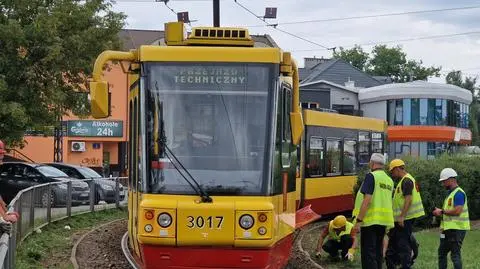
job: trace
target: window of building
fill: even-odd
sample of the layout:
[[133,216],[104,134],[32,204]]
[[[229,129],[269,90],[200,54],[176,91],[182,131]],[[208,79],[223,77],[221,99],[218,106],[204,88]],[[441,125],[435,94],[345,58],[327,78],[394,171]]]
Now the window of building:
[[447,125],[450,126],[456,126],[455,106],[455,102],[452,100],[448,100],[447,103]]
[[464,109],[465,113],[464,117],[465,121],[464,128],[468,128],[469,126],[469,106],[466,104],[464,104]]
[[420,99],[414,98],[412,99],[411,100],[411,120],[410,124],[413,125],[419,125],[420,123]]
[[395,116],[396,104],[396,100],[389,100],[387,103],[387,120],[389,125],[394,125],[395,123]]
[[343,162],[343,173],[346,174],[354,174],[356,171],[356,153],[357,141],[353,140],[346,140],[344,141]]
[[419,121],[420,125],[427,125],[428,111],[428,99],[420,99],[419,116]]
[[411,103],[411,99],[403,99],[403,126],[404,124],[406,126],[411,125],[411,107],[412,109]]
[[410,155],[410,156],[415,157],[420,157],[419,152],[419,142],[411,142]]
[[425,158],[427,157],[427,153],[428,149],[427,142],[420,142],[419,145],[419,155],[421,158]]
[[[448,108],[447,105],[447,100],[445,99],[440,100],[442,101],[442,114],[441,112],[442,118],[442,125],[447,125],[447,114],[448,116],[447,112]],[[437,125],[439,125],[438,123]]]
[[306,102],[302,103],[302,108],[307,109],[315,109],[320,108],[320,104],[315,102]]
[[324,157],[323,155],[324,151],[324,146],[323,139],[321,138],[312,136],[311,138],[310,136],[309,151],[309,155],[307,167],[307,171],[309,175],[309,176],[316,177],[323,176],[324,174]]
[[428,102],[427,107],[428,105],[427,112],[427,120],[426,124],[431,126],[435,125],[436,113],[436,99],[428,99]]
[[399,99],[400,100],[395,100],[396,105],[395,108],[395,121],[394,125],[403,125],[403,100]]
[[441,99],[435,99],[435,120],[434,124],[437,125],[445,125],[445,121],[446,121],[445,117],[443,115],[443,108],[444,110],[443,104],[443,100]]
[[341,147],[340,148],[341,141],[337,139],[328,139],[327,141],[326,150],[327,148],[326,154],[327,166],[326,168],[327,172],[327,176],[338,175],[342,174],[341,173],[340,165]]
[[458,102],[454,102],[454,109],[455,125],[453,126],[460,127],[462,125],[461,118],[461,112],[460,103]]
[[359,132],[358,147],[358,161],[360,166],[362,166],[368,164],[370,159],[370,133],[368,132]]
[[436,155],[436,143],[434,142],[427,142],[427,156],[426,154],[427,159],[431,159],[435,157]]

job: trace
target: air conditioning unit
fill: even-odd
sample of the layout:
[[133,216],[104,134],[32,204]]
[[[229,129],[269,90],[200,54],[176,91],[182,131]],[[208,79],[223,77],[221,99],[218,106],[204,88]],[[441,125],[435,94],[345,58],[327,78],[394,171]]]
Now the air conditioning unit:
[[86,146],[85,142],[73,141],[71,145],[71,151],[74,152],[85,152],[86,150]]

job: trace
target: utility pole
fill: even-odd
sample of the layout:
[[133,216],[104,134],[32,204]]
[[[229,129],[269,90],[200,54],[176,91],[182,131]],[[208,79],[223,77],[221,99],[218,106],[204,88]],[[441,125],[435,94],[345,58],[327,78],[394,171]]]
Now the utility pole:
[[214,27],[220,27],[220,0],[213,0],[213,21]]

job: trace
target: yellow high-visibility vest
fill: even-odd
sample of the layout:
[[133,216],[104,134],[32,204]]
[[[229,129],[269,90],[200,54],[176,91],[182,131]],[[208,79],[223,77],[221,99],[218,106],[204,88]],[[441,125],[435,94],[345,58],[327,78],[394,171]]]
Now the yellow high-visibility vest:
[[457,192],[463,192],[465,196],[465,202],[462,213],[458,216],[451,216],[443,215],[443,219],[441,223],[441,228],[444,230],[470,230],[470,225],[468,209],[467,197],[465,192],[459,187],[458,187],[448,195],[444,202],[443,207],[443,211],[455,209],[454,202],[454,197]]
[[407,174],[401,179],[396,188],[393,199],[393,203],[394,217],[397,221],[404,207],[405,199],[403,194],[402,185],[405,178],[411,179],[413,183],[412,198],[412,202],[406,214],[405,219],[406,220],[417,218],[425,215],[424,209],[420,193],[416,187],[416,182],[414,178],[409,174]]
[[[371,202],[362,223],[363,228],[364,227],[375,225],[382,225],[388,227],[394,227],[393,206],[392,199],[393,185],[394,187],[393,180],[382,170],[377,170],[372,172],[374,179],[374,193],[373,191]],[[364,196],[359,189],[355,201],[355,206],[353,212],[353,216],[358,216],[364,197]]]

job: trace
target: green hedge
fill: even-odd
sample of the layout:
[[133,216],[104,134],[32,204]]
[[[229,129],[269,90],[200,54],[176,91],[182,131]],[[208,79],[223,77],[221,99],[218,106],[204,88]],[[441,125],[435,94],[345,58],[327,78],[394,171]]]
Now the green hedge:
[[[419,185],[426,214],[426,216],[422,218],[417,222],[417,226],[424,228],[438,226],[439,222],[438,220],[434,222],[432,212],[435,207],[441,207],[446,196],[447,192],[438,180],[440,173],[443,168],[450,167],[456,170],[459,176],[457,178],[459,186],[466,192],[468,201],[470,219],[480,219],[480,157],[474,156],[473,157],[456,155],[451,156],[443,155],[433,160],[418,159],[409,157],[403,159],[406,163],[406,170],[415,178]],[[358,181],[354,189],[355,195],[368,170],[364,169],[359,172]]]

